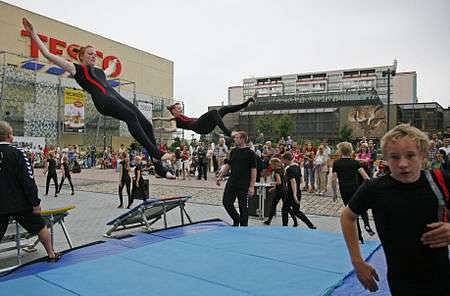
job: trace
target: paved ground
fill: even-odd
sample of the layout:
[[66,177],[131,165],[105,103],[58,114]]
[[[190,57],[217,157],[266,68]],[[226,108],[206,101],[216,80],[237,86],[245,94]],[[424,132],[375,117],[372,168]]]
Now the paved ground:
[[[109,239],[102,236],[108,228],[106,223],[128,210],[116,208],[118,204],[117,188],[118,184],[118,174],[112,170],[89,169],[73,175],[76,194],[71,197],[68,186],[64,186],[58,197],[53,197],[54,188],[51,184],[49,196],[42,196],[45,191],[45,177],[40,170],[36,170],[35,174],[42,202],[42,207],[46,209],[65,206],[73,204],[77,207],[70,211],[70,215],[66,219],[66,225],[75,247],[95,241]],[[192,197],[186,208],[193,221],[197,221],[216,218],[229,222],[232,222],[221,205],[223,186],[219,187],[215,185],[213,178],[207,181],[193,179],[189,180],[175,180],[157,179],[150,176],[150,195],[157,196],[170,196],[191,195]],[[318,228],[327,231],[340,232],[338,216],[342,202],[332,202],[331,196],[321,196],[309,194],[304,194],[302,201],[302,208]],[[58,225],[55,230],[55,249],[62,250],[69,248],[61,229]],[[0,269],[15,263],[14,252],[0,253]],[[46,255],[43,247],[39,245],[36,252],[23,254],[22,261],[27,262]],[[180,225],[179,211],[169,212],[168,219],[169,225]],[[251,218],[249,224],[253,226],[267,227],[259,219]],[[281,218],[279,214],[274,219],[272,225],[281,226]],[[154,229],[163,228],[161,221],[154,224]],[[300,223],[300,227],[306,226]]]
[[[159,196],[168,196],[191,195],[193,203],[222,206],[223,183],[219,188],[215,183],[215,178],[210,178],[206,181],[193,178],[189,180],[175,180],[177,181],[158,178],[150,177],[150,195]],[[81,174],[72,174],[77,191],[82,191],[103,193],[116,194],[119,181],[119,174],[110,169],[106,170],[94,169],[83,170]],[[330,194],[323,196],[305,193],[302,198],[302,208],[306,213],[311,214],[327,216],[339,216],[339,211],[343,205],[341,201],[333,202]],[[45,178],[42,174],[42,170],[36,170],[37,184],[45,188]],[[52,188],[49,193],[55,193]]]

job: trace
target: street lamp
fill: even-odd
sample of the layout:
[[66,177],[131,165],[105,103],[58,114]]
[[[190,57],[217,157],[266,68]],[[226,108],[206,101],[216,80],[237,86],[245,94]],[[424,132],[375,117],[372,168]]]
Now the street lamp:
[[390,126],[390,93],[391,95],[390,87],[391,81],[390,83],[391,76],[395,76],[396,74],[395,68],[394,70],[389,69],[382,72],[382,77],[387,77],[387,125],[386,127],[387,131],[389,130]]

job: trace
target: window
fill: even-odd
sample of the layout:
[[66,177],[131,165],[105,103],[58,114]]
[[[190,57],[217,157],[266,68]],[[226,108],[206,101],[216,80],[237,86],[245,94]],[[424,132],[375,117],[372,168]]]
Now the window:
[[325,73],[320,73],[318,74],[314,74],[313,73],[312,78],[326,78],[327,74]]
[[359,71],[347,71],[343,72],[343,74],[344,78],[353,77],[355,77],[360,76]]
[[298,75],[297,78],[298,80],[302,80],[311,79],[311,74],[307,74],[309,75]]

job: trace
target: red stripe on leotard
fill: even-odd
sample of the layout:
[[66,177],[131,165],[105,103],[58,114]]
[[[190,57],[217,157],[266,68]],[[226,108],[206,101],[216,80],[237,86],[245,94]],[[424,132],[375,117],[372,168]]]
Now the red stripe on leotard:
[[177,118],[183,123],[187,124],[193,122],[197,120],[196,118],[191,118],[186,116],[182,114],[180,114],[175,117]]
[[89,82],[94,85],[102,91],[102,93],[106,95],[107,93],[105,88],[99,83],[91,77],[87,68],[87,66],[82,64],[83,71],[85,76],[88,81]]

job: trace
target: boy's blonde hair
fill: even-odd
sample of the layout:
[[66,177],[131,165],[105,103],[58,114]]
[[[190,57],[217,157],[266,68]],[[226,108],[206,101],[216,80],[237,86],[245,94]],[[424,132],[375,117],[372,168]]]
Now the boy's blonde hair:
[[5,141],[8,137],[11,132],[12,129],[8,122],[4,121],[0,121],[0,141]]
[[396,141],[403,138],[407,137],[416,142],[418,148],[421,153],[425,154],[428,152],[430,145],[430,141],[427,135],[423,132],[417,128],[412,126],[409,124],[400,124],[395,127],[386,133],[381,140],[381,146],[383,154],[385,158],[387,157],[386,152],[387,154],[386,147],[389,142]]

